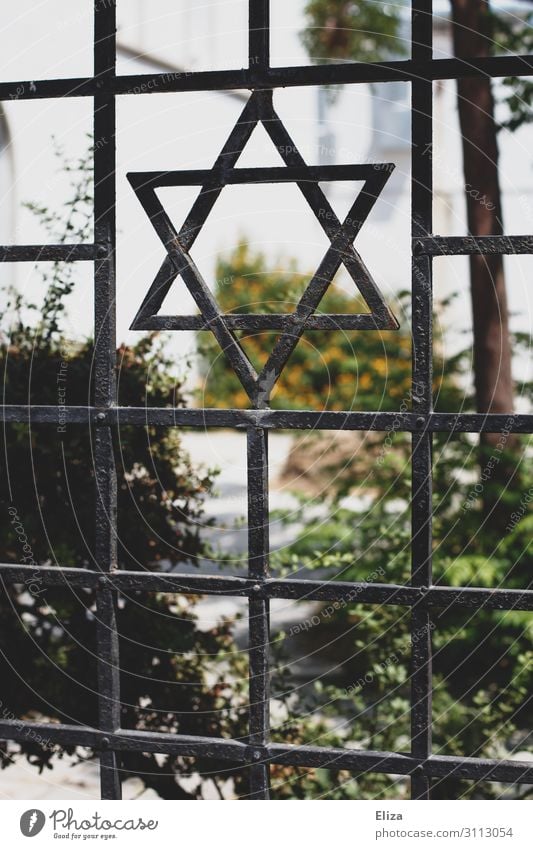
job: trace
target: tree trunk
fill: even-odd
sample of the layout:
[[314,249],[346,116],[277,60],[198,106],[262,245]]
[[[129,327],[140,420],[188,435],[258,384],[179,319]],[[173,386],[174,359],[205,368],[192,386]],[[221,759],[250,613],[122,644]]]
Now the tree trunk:
[[[474,374],[477,408],[478,412],[511,413],[513,409],[513,385],[511,371],[511,349],[503,257],[498,255],[472,256],[470,260],[472,309],[473,313]],[[501,193],[499,181],[497,133],[494,116],[494,100],[490,78],[472,77],[458,80],[458,104],[462,143],[469,232],[472,236],[503,235]],[[488,5],[487,0],[451,0],[453,15],[453,35],[455,54],[458,58],[484,57],[490,55],[490,41],[486,38]],[[486,434],[483,440],[490,445],[500,442],[500,435]]]
[[[481,413],[512,413],[513,406],[512,358],[503,255],[478,256],[470,257],[470,275],[473,322],[473,348],[474,376],[477,410]],[[463,161],[469,233],[474,236],[500,235],[504,232],[499,178],[497,133],[494,115],[494,99],[490,78],[472,77],[458,80],[458,106],[463,152]],[[499,434],[487,433],[480,436],[480,458],[483,511],[485,518],[495,530],[506,523],[503,496],[507,488],[518,483],[520,442],[518,437],[508,432]],[[451,0],[453,16],[453,38],[456,58],[484,57],[490,55],[490,41],[487,35],[489,0]]]

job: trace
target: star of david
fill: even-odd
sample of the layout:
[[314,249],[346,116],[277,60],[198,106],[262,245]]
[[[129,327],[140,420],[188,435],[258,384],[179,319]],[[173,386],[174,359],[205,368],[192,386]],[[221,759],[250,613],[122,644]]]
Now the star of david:
[[[168,171],[129,173],[127,177],[165,248],[167,254],[131,326],[132,330],[177,330],[208,329],[212,331],[255,407],[267,407],[272,389],[305,330],[314,329],[398,329],[398,325],[353,243],[395,167],[391,164],[308,166],[274,109],[271,92],[253,92],[211,170]],[[272,183],[295,182],[330,241],[330,245],[293,312],[281,315],[222,313],[210,289],[190,255],[191,248],[222,190],[226,185]],[[317,314],[316,310],[341,265],[345,266],[370,312],[347,315]],[[263,125],[286,165],[281,167],[235,168],[239,157],[259,122]],[[156,189],[169,186],[193,186],[200,185],[200,191],[181,229],[177,232],[156,194]],[[243,349],[236,334],[238,330],[275,330],[282,331],[263,368],[258,374]],[[320,186],[320,182],[338,180],[365,181],[342,224],[337,217]],[[158,315],[164,300],[175,280],[181,277],[197,305],[200,315],[192,316]]]

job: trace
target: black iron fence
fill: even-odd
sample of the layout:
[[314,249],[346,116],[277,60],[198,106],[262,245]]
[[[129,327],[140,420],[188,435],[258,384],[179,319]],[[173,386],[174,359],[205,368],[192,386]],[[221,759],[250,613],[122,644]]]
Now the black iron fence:
[[[102,798],[120,798],[120,753],[131,750],[219,758],[250,768],[250,798],[268,799],[270,764],[285,764],[411,776],[412,798],[428,798],[433,776],[517,783],[533,783],[533,766],[520,762],[432,755],[430,611],[451,605],[472,609],[533,610],[533,591],[435,586],[432,580],[432,434],[497,432],[509,427],[514,433],[533,433],[533,416],[434,413],[432,409],[432,256],[444,255],[533,253],[533,237],[441,238],[432,234],[432,81],[473,76],[500,77],[533,73],[533,55],[470,59],[432,59],[432,0],[412,0],[412,57],[400,61],[272,68],[269,62],[269,0],[249,0],[249,67],[235,70],[117,76],[115,0],[94,0],[94,76],[87,78],[0,83],[0,99],[94,98],[94,245],[1,246],[1,261],[90,261],[94,263],[95,313],[95,375],[93,404],[89,407],[2,406],[2,421],[51,424],[76,424],[94,429],[96,490],[96,569],[39,568],[42,585],[85,587],[97,590],[99,727],[0,721],[0,738],[17,741],[32,733],[57,744],[88,746],[100,752]],[[396,324],[352,243],[390,173],[391,165],[308,168],[275,112],[271,94],[277,87],[386,82],[407,81],[412,91],[412,268],[413,410],[409,412],[355,412],[273,411],[268,408],[269,393],[302,333],[309,329],[394,328]],[[252,93],[223,151],[210,171],[130,174],[130,181],[165,246],[167,257],[134,321],[133,328],[208,329],[214,333],[250,397],[251,409],[172,409],[119,407],[115,379],[115,104],[117,95],[243,89]],[[409,585],[278,579],[268,576],[268,432],[277,429],[387,431],[398,426],[412,435],[412,573]],[[353,598],[354,590],[359,601],[379,605],[395,604],[411,608],[411,633],[424,636],[412,641],[411,696],[411,749],[409,754],[271,743],[269,733],[269,601],[274,598],[331,601]],[[116,482],[113,460],[113,440],[120,424],[143,426],[235,428],[247,433],[249,553],[248,578],[117,571]],[[116,594],[131,589],[246,597],[249,602],[249,735],[247,740],[216,739],[121,729]],[[293,315],[222,316],[188,251],[221,189],[230,183],[292,181],[298,185],[332,243]],[[371,312],[362,316],[315,315],[316,307],[341,262],[355,278]],[[233,166],[257,122],[263,122],[275,145],[285,152],[285,168],[238,169]],[[160,185],[200,185],[200,195],[181,231],[175,231],[154,191]],[[233,330],[280,330],[280,338],[263,373],[256,375]],[[344,224],[338,220],[319,187],[319,180],[360,179],[366,183]],[[157,315],[167,290],[180,273],[200,308],[201,316],[178,317]],[[24,583],[34,566],[0,564],[0,577],[4,583]]]

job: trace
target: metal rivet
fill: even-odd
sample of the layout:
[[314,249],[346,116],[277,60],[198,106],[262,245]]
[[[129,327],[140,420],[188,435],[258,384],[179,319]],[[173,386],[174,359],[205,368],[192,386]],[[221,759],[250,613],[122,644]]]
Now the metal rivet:
[[103,737],[101,740],[101,747],[102,749],[106,749],[109,748],[110,744],[110,739],[107,737]]
[[260,751],[256,750],[253,753],[253,759],[256,761],[260,760],[262,758],[262,754]]
[[97,421],[102,422],[104,422],[106,419],[106,414],[102,412],[99,412],[96,417]]
[[260,593],[262,588],[261,588],[260,584],[254,584],[252,588],[252,591],[255,593]]
[[98,578],[98,583],[101,587],[105,587],[107,585],[108,581],[106,577],[105,576],[102,576]]
[[421,427],[425,425],[425,419],[423,416],[419,416],[416,420],[417,425]]

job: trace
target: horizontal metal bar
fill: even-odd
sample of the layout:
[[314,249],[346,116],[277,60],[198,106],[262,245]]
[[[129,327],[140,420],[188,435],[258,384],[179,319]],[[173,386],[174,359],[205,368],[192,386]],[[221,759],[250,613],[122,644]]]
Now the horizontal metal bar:
[[[288,331],[297,324],[303,324],[305,330],[326,330],[330,331],[341,330],[377,329],[378,324],[374,316],[370,314],[315,314],[303,319],[291,314],[233,314],[223,314],[224,323],[228,328],[252,331]],[[135,330],[159,330],[163,331],[180,330],[210,330],[210,325],[202,315],[180,316],[172,316],[158,315],[135,321]]]
[[226,595],[233,598],[251,593],[256,582],[250,579],[227,576],[219,576],[195,574],[191,575],[183,575],[139,570],[135,571],[118,570],[103,575],[100,571],[71,567],[60,568],[56,567],[43,567],[31,565],[19,565],[0,563],[0,579],[6,582],[24,584],[31,590],[33,584],[43,586],[64,586],[94,588],[107,585],[123,592],[132,591],[183,593],[214,595]]
[[425,775],[436,777],[458,777],[468,779],[533,784],[533,766],[528,762],[510,761],[442,756],[436,755],[424,760],[405,754],[356,750],[329,749],[320,747],[271,744],[267,749],[267,755],[272,763],[318,768],[343,769],[360,773],[372,772],[405,775],[409,775],[416,769],[421,769]]
[[[417,255],[435,256],[481,254],[533,254],[533,236],[521,235],[515,236],[457,237],[434,236],[414,239],[413,252]],[[92,244],[59,244],[55,245],[0,245],[0,262],[16,262],[61,261],[68,262],[97,260],[100,254],[100,246]],[[226,323],[230,328],[241,329],[277,330],[288,328],[294,320],[291,314],[274,314],[260,315],[235,313],[224,316]],[[362,319],[371,319],[370,315],[329,314],[310,316],[306,321],[306,329],[357,329]],[[227,183],[256,182],[268,182],[271,177],[277,181],[281,178],[285,182],[297,181],[297,173],[285,175],[293,169],[285,168],[266,169],[239,169],[244,172],[242,178],[238,168],[233,174],[238,176]],[[162,329],[197,330],[207,328],[205,320],[200,316],[160,316],[150,318],[150,323],[159,322]],[[202,184],[195,178],[210,172],[195,171],[186,179],[187,184],[196,185]],[[254,180],[247,181],[246,172],[266,172],[263,180],[258,174]],[[310,175],[312,180],[334,179],[332,175],[318,175],[318,171]],[[331,166],[352,169],[359,166]],[[186,183],[180,179],[175,184],[182,185]],[[343,178],[357,180],[354,175]],[[101,246],[102,255],[107,249]],[[280,172],[279,178],[274,172]],[[308,172],[315,171],[311,167]]]
[[[533,236],[521,235],[515,236],[457,237],[434,236],[414,239],[413,252],[417,255],[439,256],[481,254],[533,254]],[[67,262],[96,260],[107,248],[92,244],[59,244],[55,245],[0,245],[0,262],[15,262],[62,261]],[[289,328],[294,318],[289,314],[276,314],[260,315],[235,313],[224,316],[228,327],[239,329],[277,330]],[[254,182],[258,183],[273,181],[291,182],[303,179],[295,169],[283,168],[253,169],[236,169],[226,182],[231,184]],[[362,319],[371,319],[370,315],[331,314],[310,316],[306,321],[306,329],[357,329]],[[163,329],[197,330],[207,328],[205,320],[200,316],[160,316],[150,318],[151,330],[154,322],[159,323]],[[193,171],[186,178],[173,181],[172,185],[201,185],[201,175],[213,172]],[[313,181],[340,178],[329,173],[322,175],[322,167],[306,169],[308,177]],[[359,166],[330,166],[351,170]],[[359,179],[351,174],[341,179]],[[165,181],[158,185],[168,185]]]
[[[167,60],[153,53],[144,51],[139,52],[139,48],[134,47],[122,41],[117,41],[117,55],[124,55],[140,64],[144,64],[152,68],[157,67],[160,72],[169,72],[173,74],[183,74],[188,73],[185,68]],[[224,91],[225,95],[244,103],[248,100],[249,93],[244,91]]]
[[[176,171],[156,171],[128,173],[128,178],[135,191],[167,187],[184,186],[203,186],[202,194],[206,194],[210,191],[216,191],[222,186],[231,185],[289,182],[350,181],[363,181],[368,179],[369,165],[338,165],[262,167],[247,167],[227,169],[196,169]],[[394,165],[390,163],[377,163],[371,167],[381,171],[390,171],[394,169]],[[322,217],[326,216],[325,208]]]
[[229,760],[239,763],[256,763],[254,755],[257,749],[240,740],[234,740],[218,738],[198,737],[186,735],[172,736],[159,732],[143,732],[121,729],[111,739],[112,748],[116,746],[117,751],[140,751],[179,754],[183,756],[200,756],[210,758]]
[[240,764],[257,763],[259,759],[273,763],[313,768],[342,769],[358,773],[374,772],[382,774],[409,775],[417,768],[430,776],[495,781],[510,783],[533,784],[533,764],[521,761],[435,755],[424,760],[400,753],[272,743],[266,746],[253,746],[239,740],[200,737],[121,729],[108,733],[87,727],[43,722],[28,722],[21,720],[2,720],[0,724],[0,738],[20,742],[39,739],[43,742],[60,746],[79,745],[99,750],[108,749],[119,752],[138,751],[227,760]]
[[418,413],[384,412],[265,410],[197,408],[117,407],[101,410],[95,407],[65,407],[34,405],[2,405],[0,409],[0,421],[39,424],[97,424],[205,428],[231,428],[242,429],[253,425],[274,430],[340,430],[390,432],[413,432],[424,431],[448,433],[500,433],[506,431],[525,434],[533,433],[533,414],[476,414],[432,413],[425,416]]
[[408,606],[420,605],[429,608],[441,608],[453,605],[468,608],[533,610],[533,590],[513,590],[472,587],[463,588],[442,586],[422,587],[361,582],[317,581],[302,579],[291,580],[287,579],[278,580],[272,579],[265,583],[265,593],[271,598],[332,601],[355,601],[363,603]]
[[200,752],[206,757],[220,758],[240,762],[253,761],[253,750],[241,741],[202,737],[178,736],[157,732],[141,732],[125,729],[118,729],[113,732],[106,732],[91,727],[41,722],[28,722],[20,720],[2,720],[0,724],[0,739],[7,739],[19,742],[37,739],[49,745],[54,744],[61,746],[79,745],[99,750],[160,752],[161,753],[177,753],[194,756]]
[[97,82],[94,77],[81,77],[77,78],[34,80],[0,82],[0,101],[12,101],[80,97],[91,97],[95,95],[97,88]]
[[55,245],[16,245],[0,246],[0,262],[37,262],[41,261],[52,262],[68,262],[97,260],[99,253],[99,246],[92,244],[59,244]]
[[10,583],[21,583],[29,586],[72,586],[93,588],[107,584],[124,593],[131,591],[182,593],[235,597],[246,596],[265,599],[270,598],[304,600],[308,601],[357,602],[382,605],[415,606],[420,605],[429,608],[440,608],[454,606],[471,609],[510,610],[533,610],[533,590],[514,590],[499,588],[431,586],[430,588],[404,585],[361,582],[325,581],[301,579],[282,579],[268,578],[259,583],[253,579],[228,576],[217,576],[205,574],[186,574],[117,570],[105,576],[100,572],[72,567],[61,568],[8,564],[0,564],[0,579]]
[[[533,236],[441,237],[416,238],[413,243],[413,252],[417,255],[439,256],[481,254],[533,254]],[[56,245],[0,245],[0,262],[56,262],[93,261],[99,258],[99,246],[92,244],[60,244]],[[235,329],[266,330],[283,330],[289,328],[294,320],[292,314],[273,314],[261,315],[233,313],[224,316],[227,326]],[[372,319],[371,315],[361,314],[311,315],[306,321],[306,328],[310,330],[360,329],[362,324]],[[289,182],[304,179],[295,174],[285,173],[294,169],[285,168],[266,169],[242,169],[234,171],[227,183],[267,182],[271,180]],[[195,330],[208,329],[208,325],[202,316],[160,316],[150,318],[150,330],[157,324],[161,330]],[[175,185],[198,185],[202,183],[196,178],[207,172],[195,171],[189,179],[176,181]],[[311,180],[322,180],[333,179],[332,174],[319,176],[311,173]],[[264,173],[264,178],[259,174],[251,175],[251,171]],[[358,179],[354,176],[347,176],[343,179]],[[343,168],[356,166],[338,166]]]
[[376,63],[352,62],[311,65],[262,68],[257,66],[242,70],[187,72],[173,79],[164,74],[125,76],[117,77],[116,94],[140,93],[157,91],[207,91],[225,89],[267,89],[279,87],[399,81],[410,81],[421,78],[435,80],[477,76],[500,77],[530,75],[533,71],[533,54],[512,55],[462,60],[456,58],[416,61],[411,59]]
[[279,87],[332,85],[395,81],[409,82],[417,79],[436,80],[478,76],[498,77],[531,75],[533,71],[533,54],[513,55],[464,59],[455,58],[420,61],[409,59],[390,62],[370,63],[353,62],[268,68],[259,66],[249,68],[217,71],[173,71],[151,74],[121,75],[110,81],[97,80],[93,77],[41,80],[8,81],[0,83],[0,100],[29,100],[33,99],[93,96],[100,92],[122,95],[132,95],[177,92],[268,89]]
[[533,254],[533,236],[524,235],[516,236],[452,237],[433,236],[422,238],[416,238],[413,242],[413,253],[417,255],[438,256],[458,255],[521,254]]

